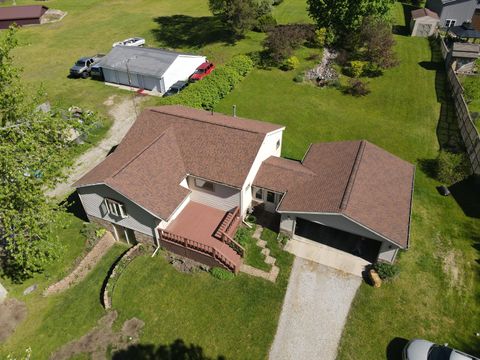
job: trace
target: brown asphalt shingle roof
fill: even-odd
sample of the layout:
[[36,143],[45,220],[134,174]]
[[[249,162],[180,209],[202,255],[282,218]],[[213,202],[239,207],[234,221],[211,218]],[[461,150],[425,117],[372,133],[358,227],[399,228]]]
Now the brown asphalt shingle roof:
[[40,5],[30,5],[26,6],[1,7],[0,8],[0,20],[6,20],[27,19],[31,19],[40,18],[48,8],[44,6]]
[[414,171],[413,165],[366,141],[349,141],[314,144],[311,146],[302,163],[284,159],[271,157],[264,161],[253,185],[285,193],[278,210],[283,212],[338,213],[346,216],[402,247],[407,247],[408,243]]
[[283,129],[283,126],[228,116],[179,106],[165,106],[144,110],[115,151],[96,167],[75,183],[77,187],[103,183],[108,185],[161,218],[167,220],[188,194],[189,190],[179,185],[185,176],[189,174],[239,188],[243,185],[266,134],[272,131]]
[[436,12],[433,11],[427,8],[422,8],[420,9],[412,10],[411,13],[413,19],[415,19],[427,16],[430,17],[437,19],[439,19],[439,17]]

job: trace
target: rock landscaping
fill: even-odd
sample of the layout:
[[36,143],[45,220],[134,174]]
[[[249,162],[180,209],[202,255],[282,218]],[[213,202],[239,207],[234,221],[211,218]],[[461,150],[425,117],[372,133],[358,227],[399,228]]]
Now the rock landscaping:
[[322,60],[318,66],[314,68],[309,70],[305,73],[305,77],[307,80],[314,81],[320,86],[324,86],[330,82],[338,79],[338,74],[332,66],[332,62],[337,56],[336,52],[328,48],[324,48]]
[[61,292],[78,283],[83,280],[86,276],[95,266],[101,258],[105,255],[115,242],[112,233],[107,232],[81,261],[77,267],[67,276],[58,282],[48,287],[42,294],[45,296]]
[[262,254],[265,255],[265,263],[272,265],[270,271],[268,272],[261,270],[246,264],[242,264],[240,271],[250,275],[262,278],[272,282],[275,282],[279,273],[279,268],[275,265],[276,261],[275,257],[270,256],[270,249],[266,248],[267,242],[261,239],[260,237],[264,228],[258,224],[252,237],[257,240],[256,244],[262,249]]

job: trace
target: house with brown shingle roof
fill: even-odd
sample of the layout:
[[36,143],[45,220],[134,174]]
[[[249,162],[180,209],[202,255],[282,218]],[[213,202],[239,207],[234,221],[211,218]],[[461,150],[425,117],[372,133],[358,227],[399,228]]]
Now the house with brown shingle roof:
[[47,11],[48,7],[40,5],[25,5],[23,6],[0,7],[0,29],[6,29],[10,26],[14,24],[20,26],[34,24],[40,24],[42,18]]
[[274,215],[279,219],[279,229],[291,236],[321,243],[326,228],[348,235],[339,248],[346,251],[354,238],[359,249],[366,248],[371,254],[371,261],[380,260],[393,262],[398,250],[408,248],[408,243],[414,169],[412,165],[365,141],[358,141],[312,144],[302,162],[280,158],[284,126],[218,114],[179,106],[163,106],[144,110],[120,144],[105,160],[74,184],[89,220],[107,227],[118,240],[130,243],[140,242],[160,247],[210,266],[219,266],[238,272],[245,250],[233,239],[237,228],[248,212],[255,208]]

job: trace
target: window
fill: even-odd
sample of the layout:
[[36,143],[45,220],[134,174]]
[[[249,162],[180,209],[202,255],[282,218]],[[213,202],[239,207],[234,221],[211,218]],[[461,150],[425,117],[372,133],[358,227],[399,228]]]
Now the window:
[[276,144],[276,149],[278,150],[281,144],[281,142],[279,139]]
[[263,193],[262,189],[257,189],[255,193],[255,198],[261,200],[263,199]]
[[111,199],[105,199],[107,207],[109,213],[115,216],[118,216],[126,219],[127,215],[125,208],[125,205],[121,203]]
[[196,187],[201,189],[213,192],[214,190],[214,183],[196,178],[195,177],[194,182]]
[[456,20],[454,19],[446,19],[445,25],[447,26],[445,27],[451,27],[455,26],[456,22]]
[[274,203],[275,201],[275,194],[273,192],[269,191],[267,191],[267,202]]

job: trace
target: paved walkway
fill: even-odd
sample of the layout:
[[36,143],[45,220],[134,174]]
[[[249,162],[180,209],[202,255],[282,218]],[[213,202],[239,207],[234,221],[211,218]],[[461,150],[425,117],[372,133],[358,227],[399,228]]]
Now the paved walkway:
[[356,277],[301,258],[297,257],[294,262],[275,338],[269,356],[269,360],[304,360],[311,359],[332,360],[336,359],[338,345],[353,299],[362,280]]
[[260,238],[263,228],[258,224],[252,237],[257,240],[256,245],[262,248],[262,254],[265,255],[265,263],[272,265],[271,270],[267,272],[245,264],[241,265],[240,271],[248,274],[252,276],[260,277],[272,282],[275,282],[277,277],[279,273],[279,268],[275,265],[276,259],[270,255],[270,249],[266,248],[267,242]]
[[[113,118],[114,121],[105,138],[97,145],[81,155],[75,162],[67,178],[64,182],[58,184],[54,189],[47,191],[47,195],[51,197],[63,197],[73,191],[72,184],[100,163],[107,155],[114,145],[118,145],[132,125],[136,118],[136,111],[131,97],[125,98],[118,104],[114,104],[114,96],[108,99],[104,104],[111,107],[108,114]],[[144,99],[140,97],[135,99],[136,107]]]
[[99,261],[114,244],[115,240],[110,232],[107,232],[97,243],[87,255],[83,258],[75,269],[71,273],[61,280],[47,288],[42,294],[45,296],[61,292],[83,280]]
[[314,242],[310,240],[301,238],[297,236],[293,239],[290,239],[285,246],[285,250],[297,256],[332,268],[356,276],[361,277],[366,266],[371,263],[357,256],[356,256],[320,243]]

